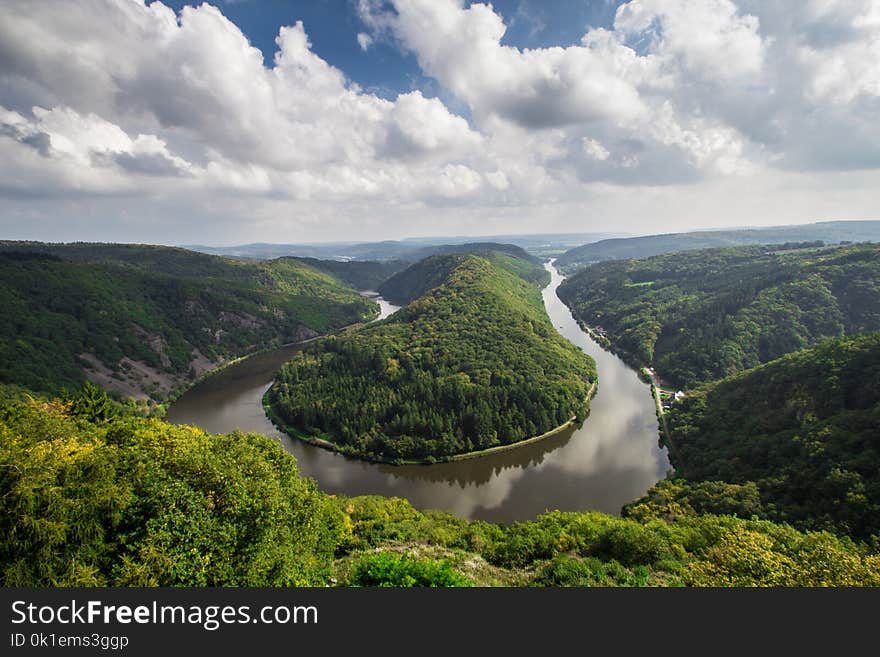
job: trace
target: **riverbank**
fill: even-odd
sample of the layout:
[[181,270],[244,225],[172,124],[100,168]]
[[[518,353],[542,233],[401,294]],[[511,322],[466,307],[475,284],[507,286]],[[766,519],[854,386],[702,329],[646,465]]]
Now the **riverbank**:
[[191,381],[172,391],[164,402],[158,405],[164,411],[191,389],[232,367],[240,364],[252,358],[286,348],[296,346],[306,345],[324,338],[358,328],[381,319],[381,310],[377,318],[370,320],[353,323],[326,333],[320,333],[305,339],[262,348],[234,358],[224,362],[200,375]]
[[670,469],[665,449],[660,446],[655,406],[648,385],[639,380],[637,373],[582,332],[554,290],[562,278],[554,275],[552,284],[544,292],[545,309],[557,331],[596,360],[601,383],[594,392],[586,421],[580,427],[575,423],[551,437],[474,457],[431,465],[394,466],[341,456],[338,451],[319,447],[280,432],[268,417],[261,402],[276,373],[298,346],[246,359],[195,387],[169,408],[168,417],[171,423],[199,426],[212,433],[228,433],[237,429],[271,436],[296,457],[302,476],[313,478],[323,492],[345,496],[376,495],[406,498],[418,509],[442,509],[460,517],[506,523],[528,520],[550,508],[564,511],[595,510],[618,515],[623,505],[644,495]]
[[[399,466],[410,465],[431,465],[441,463],[455,462],[493,455],[530,445],[557,435],[578,423],[577,416],[572,416],[568,421],[541,434],[512,443],[475,451],[440,457],[429,457],[423,460],[409,459],[385,459],[350,453],[334,442],[304,433],[286,424],[276,413],[269,402],[270,387],[264,394],[262,400],[263,408],[267,417],[278,430],[292,438],[355,459],[371,463]],[[597,382],[593,382],[584,401],[588,404],[586,416],[589,417],[589,404],[597,389]]]

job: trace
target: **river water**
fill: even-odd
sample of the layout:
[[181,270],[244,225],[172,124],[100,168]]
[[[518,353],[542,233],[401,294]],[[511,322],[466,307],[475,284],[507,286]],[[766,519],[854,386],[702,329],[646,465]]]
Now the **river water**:
[[[375,494],[408,498],[419,509],[443,509],[464,517],[504,522],[529,519],[547,510],[596,510],[616,514],[624,504],[640,496],[670,469],[665,448],[659,448],[657,419],[650,390],[622,360],[598,346],[578,325],[555,291],[563,279],[550,263],[546,265],[553,278],[543,293],[545,307],[557,331],[596,360],[599,380],[598,392],[591,402],[591,413],[580,429],[572,428],[550,438],[509,451],[457,462],[419,466],[394,466],[361,462],[290,438],[278,431],[264,415],[261,401],[278,368],[301,347],[294,345],[249,358],[216,374],[188,391],[170,407],[166,418],[172,423],[197,425],[211,432],[227,432],[238,428],[274,436],[297,458],[302,475],[315,478],[324,492],[351,495]],[[398,308],[378,297],[383,319]]]

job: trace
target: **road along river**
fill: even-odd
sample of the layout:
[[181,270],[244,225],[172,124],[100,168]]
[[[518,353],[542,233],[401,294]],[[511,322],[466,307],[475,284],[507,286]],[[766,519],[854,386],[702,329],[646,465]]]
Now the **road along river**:
[[[595,343],[578,325],[555,291],[564,278],[548,263],[552,281],[542,293],[546,310],[557,331],[596,360],[599,380],[598,392],[592,401],[590,415],[581,428],[572,428],[537,443],[482,457],[434,465],[394,466],[362,462],[287,437],[273,426],[263,413],[262,398],[276,372],[301,346],[293,345],[248,358],[215,374],[182,395],[170,408],[166,418],[172,423],[197,425],[211,432],[228,432],[238,428],[274,436],[296,457],[302,474],[316,479],[322,491],[347,495],[375,494],[408,498],[417,508],[447,510],[464,517],[504,522],[531,518],[547,510],[596,510],[617,514],[623,504],[636,498],[665,475],[670,466],[665,449],[659,448],[657,419],[650,389],[627,364]],[[398,309],[378,297],[382,319]]]

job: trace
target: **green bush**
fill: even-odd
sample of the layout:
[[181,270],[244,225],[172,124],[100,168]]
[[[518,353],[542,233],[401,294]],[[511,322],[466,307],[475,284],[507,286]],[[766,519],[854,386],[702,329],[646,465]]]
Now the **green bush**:
[[473,585],[470,580],[452,569],[447,561],[415,558],[404,554],[389,552],[382,552],[363,556],[355,564],[348,584],[355,586],[390,587],[465,587]]

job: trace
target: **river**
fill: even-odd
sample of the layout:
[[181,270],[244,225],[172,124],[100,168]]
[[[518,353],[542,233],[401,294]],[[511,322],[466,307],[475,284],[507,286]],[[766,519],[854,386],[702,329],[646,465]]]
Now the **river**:
[[[277,431],[264,414],[261,401],[278,368],[301,347],[294,345],[255,356],[218,372],[182,395],[170,408],[166,418],[172,423],[197,425],[211,432],[227,432],[238,428],[274,436],[297,458],[302,475],[315,478],[324,492],[351,495],[375,494],[408,498],[419,509],[444,509],[463,517],[505,522],[528,519],[547,510],[596,510],[617,514],[623,504],[640,496],[670,469],[666,450],[659,447],[657,418],[650,390],[624,362],[595,343],[579,326],[555,292],[563,278],[550,262],[551,283],[543,291],[544,305],[557,331],[596,360],[599,380],[598,392],[591,402],[591,413],[581,428],[571,428],[543,441],[504,452],[456,462],[421,466],[395,466],[367,463],[297,441]],[[383,319],[398,308],[378,297]]]

